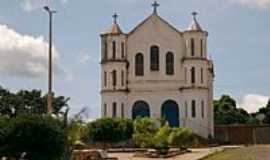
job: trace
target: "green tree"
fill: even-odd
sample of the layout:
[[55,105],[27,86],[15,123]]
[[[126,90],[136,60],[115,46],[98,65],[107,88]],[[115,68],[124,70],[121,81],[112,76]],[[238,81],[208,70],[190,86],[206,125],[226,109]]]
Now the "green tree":
[[270,98],[269,100],[265,107],[260,108],[259,111],[254,115],[263,114],[265,116],[263,120],[263,123],[268,124],[270,124]]
[[[0,115],[6,115],[10,117],[15,117],[19,115],[28,114],[36,114],[41,115],[45,113],[46,113],[47,100],[47,96],[46,95],[42,96],[42,92],[39,90],[33,90],[29,91],[25,90],[18,91],[17,93],[13,93],[4,88],[0,87]],[[66,98],[62,96],[53,96],[53,113],[58,116],[62,116],[62,118],[65,114],[65,113],[64,109],[68,110],[68,102],[69,98]]]
[[215,100],[214,103],[214,118],[215,124],[246,124],[250,122],[252,117],[243,109],[241,108],[237,108],[236,103],[236,102],[234,99],[227,95],[223,95],[219,100]]
[[0,147],[2,143],[3,144],[6,137],[6,131],[9,119],[7,117],[1,116],[0,117]]
[[73,119],[69,121],[65,128],[66,128],[67,136],[67,141],[65,149],[64,159],[70,159],[73,151],[75,149],[77,149],[85,146],[85,144],[83,142],[83,138],[85,137],[86,133],[86,126],[81,120],[75,119]]
[[[32,116],[29,115],[25,116],[17,116],[19,117],[9,119],[1,128],[5,135],[4,139],[0,143],[0,157],[6,156],[7,157],[19,158],[23,156],[29,160],[58,160],[62,158],[65,148],[66,138],[66,134],[63,123],[56,119],[50,117],[38,116]],[[3,125],[0,123],[1,127]]]

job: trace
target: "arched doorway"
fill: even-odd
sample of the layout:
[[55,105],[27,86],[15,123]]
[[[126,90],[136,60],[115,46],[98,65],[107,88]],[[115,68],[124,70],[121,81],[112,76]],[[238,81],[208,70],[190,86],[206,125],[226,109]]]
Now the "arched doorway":
[[132,118],[135,119],[138,117],[150,117],[150,108],[148,104],[144,101],[138,101],[134,103],[132,110]]
[[178,105],[175,101],[169,100],[165,102],[164,102],[161,108],[161,114],[162,118],[166,118],[165,119],[169,124],[172,127],[179,127],[179,109]]

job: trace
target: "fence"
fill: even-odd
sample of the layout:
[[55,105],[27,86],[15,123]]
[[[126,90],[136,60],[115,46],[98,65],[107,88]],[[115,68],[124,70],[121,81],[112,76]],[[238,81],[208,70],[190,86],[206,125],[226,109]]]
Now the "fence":
[[270,125],[216,125],[215,128],[215,138],[222,143],[233,144],[270,144]]

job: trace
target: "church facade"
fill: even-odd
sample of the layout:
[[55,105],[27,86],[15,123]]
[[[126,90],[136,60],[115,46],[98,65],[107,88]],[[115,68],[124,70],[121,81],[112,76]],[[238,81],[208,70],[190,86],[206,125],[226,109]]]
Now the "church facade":
[[123,118],[127,118],[134,119],[138,117],[150,117],[157,120],[163,118],[172,126],[184,126],[192,129],[193,132],[206,138],[210,135],[213,135],[213,91],[214,69],[213,62],[208,59],[207,46],[207,41],[208,33],[202,29],[196,18],[197,13],[193,13],[192,24],[185,30],[180,30],[171,25],[158,14],[157,9],[158,5],[156,2],[153,4],[154,12],[128,33],[123,33],[117,21],[117,15],[114,15],[114,21],[111,27],[105,32],[101,34],[101,109],[102,117]]

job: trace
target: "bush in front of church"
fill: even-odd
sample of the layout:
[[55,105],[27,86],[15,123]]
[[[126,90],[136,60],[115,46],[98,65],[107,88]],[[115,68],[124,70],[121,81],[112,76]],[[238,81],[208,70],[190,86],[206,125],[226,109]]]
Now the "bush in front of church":
[[158,150],[160,154],[167,154],[167,153],[169,149],[169,143],[168,139],[171,133],[172,129],[172,128],[167,124],[158,129],[158,131],[157,131],[152,139],[153,146],[152,147],[157,150]]
[[87,125],[86,138],[85,136],[86,143],[115,143],[119,142],[126,141],[132,138],[133,130],[133,124],[132,120],[126,119],[119,119],[107,118],[104,118],[91,122]]
[[170,134],[168,138],[168,141],[171,146],[173,146],[181,148],[186,148],[192,145],[194,140],[194,137],[191,129],[186,128],[182,127],[178,128],[174,128],[172,129]]
[[153,142],[152,140],[154,136],[158,130],[158,127],[154,120],[146,117],[144,118],[137,118],[134,122],[134,129],[133,140],[136,145],[137,146],[142,148],[146,148],[151,147],[153,146]]
[[145,148],[153,148],[159,151],[166,153],[170,146],[182,148],[186,148],[192,145],[194,140],[194,136],[193,135],[192,130],[188,129],[189,128],[181,127],[171,128],[166,122],[160,124],[164,124],[160,127],[158,127],[158,126],[154,120],[149,118],[139,118],[141,119],[136,119],[134,123],[134,129],[133,140],[138,147]]

